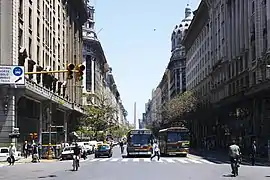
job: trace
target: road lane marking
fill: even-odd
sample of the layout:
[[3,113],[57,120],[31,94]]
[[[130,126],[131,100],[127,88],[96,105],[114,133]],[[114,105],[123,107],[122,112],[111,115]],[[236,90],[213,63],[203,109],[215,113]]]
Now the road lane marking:
[[174,163],[176,162],[172,160],[174,159],[169,159],[165,158],[163,159],[170,163]]
[[201,162],[209,164],[216,164],[214,163],[204,159],[200,159]]
[[183,159],[174,159],[182,163],[186,163],[184,164],[188,163],[190,163]]
[[152,161],[148,158],[143,158],[144,162],[150,162]]
[[118,158],[114,158],[109,161],[114,162],[118,161]]
[[133,159],[133,162],[139,162],[140,159]]
[[106,158],[108,159],[102,159],[98,161],[104,162],[110,160],[110,158]]
[[164,162],[160,159],[161,160],[154,160],[157,162],[162,163]]
[[130,159],[123,159],[122,162],[126,162]]
[[202,164],[202,162],[192,159],[187,159],[187,160],[197,164]]

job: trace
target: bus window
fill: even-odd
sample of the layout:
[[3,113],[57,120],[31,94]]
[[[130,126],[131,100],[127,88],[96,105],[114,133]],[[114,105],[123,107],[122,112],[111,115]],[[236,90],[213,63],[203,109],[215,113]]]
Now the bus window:
[[191,138],[189,138],[189,133],[187,132],[168,132],[168,142],[172,142],[183,141],[187,141]]
[[131,144],[136,144],[145,145],[151,143],[151,134],[132,134],[134,135],[130,135]]

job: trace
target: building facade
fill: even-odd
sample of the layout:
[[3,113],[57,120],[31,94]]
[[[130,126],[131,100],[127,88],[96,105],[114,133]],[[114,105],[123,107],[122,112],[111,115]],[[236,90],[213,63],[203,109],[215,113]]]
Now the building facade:
[[169,100],[182,93],[186,91],[186,53],[184,45],[183,46],[182,41],[188,29],[193,17],[189,3],[185,9],[185,15],[180,24],[175,27],[171,36],[171,55],[170,60],[168,64],[160,82],[157,88],[152,92],[152,96],[150,102],[152,102],[147,104],[148,108],[146,108],[146,115],[151,121],[148,120],[148,124],[151,124],[153,122],[161,122],[162,118],[160,111],[161,106],[168,102]]
[[216,143],[215,145],[221,147],[225,147],[232,138],[238,140],[242,147],[248,147],[252,139],[256,139],[258,143],[258,148],[262,148],[262,152],[267,150],[263,148],[267,142],[267,138],[270,132],[268,119],[270,103],[268,89],[270,72],[268,67],[269,63],[270,43],[270,2],[265,0],[261,1],[252,0],[246,1],[241,0],[237,1],[230,0],[226,1],[216,0],[213,1],[203,0],[199,6],[194,19],[186,36],[184,42],[187,54],[187,89],[196,91],[199,97],[205,97],[205,103],[209,104],[212,110],[212,116],[207,122],[202,120],[196,122],[195,129],[199,138],[213,136]]
[[[73,1],[75,0],[65,1],[55,0],[50,2],[45,0],[33,1],[29,0],[11,1],[0,0],[0,22],[6,26],[1,26],[0,37],[1,42],[0,53],[0,65],[17,65],[24,66],[26,72],[60,70],[66,69],[66,63],[80,64],[82,55],[81,51],[82,45],[82,24],[86,21],[87,17],[85,5],[83,1]],[[64,72],[55,74],[31,75],[26,75],[25,85],[2,85],[0,102],[6,106],[1,106],[0,137],[0,144],[5,145],[11,142],[17,142],[19,146],[24,140],[30,141],[29,133],[38,133],[38,138],[34,140],[47,144],[49,142],[42,142],[42,133],[47,132],[50,130],[55,131],[54,126],[59,126],[63,127],[62,131],[65,135],[60,142],[68,141],[68,133],[74,129],[74,120],[83,113],[81,98],[81,82],[75,82],[75,80],[66,80],[67,76]],[[20,138],[16,140],[9,138],[9,134],[13,132],[14,128],[19,128]]]
[[186,89],[186,63],[185,52],[185,48],[182,44],[182,41],[185,35],[192,20],[193,16],[191,10],[191,9],[188,4],[185,10],[185,17],[181,22],[179,25],[177,25],[173,31],[171,38],[172,49],[171,50],[172,54],[167,68],[169,69],[170,76],[169,87],[169,95],[170,99],[174,98],[177,94],[179,94],[183,93]]
[[95,10],[93,6],[88,5],[87,10],[89,18],[83,27],[83,63],[86,67],[86,71],[83,80],[83,93],[87,96],[83,97],[83,105],[89,105],[98,104],[98,102],[95,102],[95,98],[89,97],[87,95],[91,95],[95,94],[101,96],[106,99],[106,103],[107,103],[114,107],[116,110],[112,118],[115,123],[121,124],[125,124],[126,120],[127,114],[121,100],[120,94],[118,90],[113,76],[112,69],[108,64],[107,60],[104,53],[100,42],[97,37],[95,30],[95,26],[94,15]]

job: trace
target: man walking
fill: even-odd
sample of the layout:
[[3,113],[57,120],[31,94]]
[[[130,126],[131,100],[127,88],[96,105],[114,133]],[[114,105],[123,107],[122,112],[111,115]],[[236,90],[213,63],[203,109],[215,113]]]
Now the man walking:
[[256,145],[256,141],[253,141],[252,145],[251,146],[251,154],[250,155],[252,166],[256,165],[255,164],[256,150],[257,150]]
[[150,159],[151,159],[152,162],[152,160],[156,155],[158,158],[158,162],[160,158],[160,152],[157,142],[157,140],[154,140],[153,147],[152,145],[153,149],[153,154]]

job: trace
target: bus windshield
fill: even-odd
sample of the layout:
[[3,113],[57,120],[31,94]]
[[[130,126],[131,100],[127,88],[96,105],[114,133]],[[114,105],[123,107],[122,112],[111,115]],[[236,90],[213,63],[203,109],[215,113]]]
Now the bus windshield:
[[151,134],[132,134],[134,135],[130,135],[130,144],[134,144],[145,145],[150,143],[151,141]]
[[168,132],[168,142],[173,142],[184,141],[188,141],[189,139],[189,133],[187,132]]

